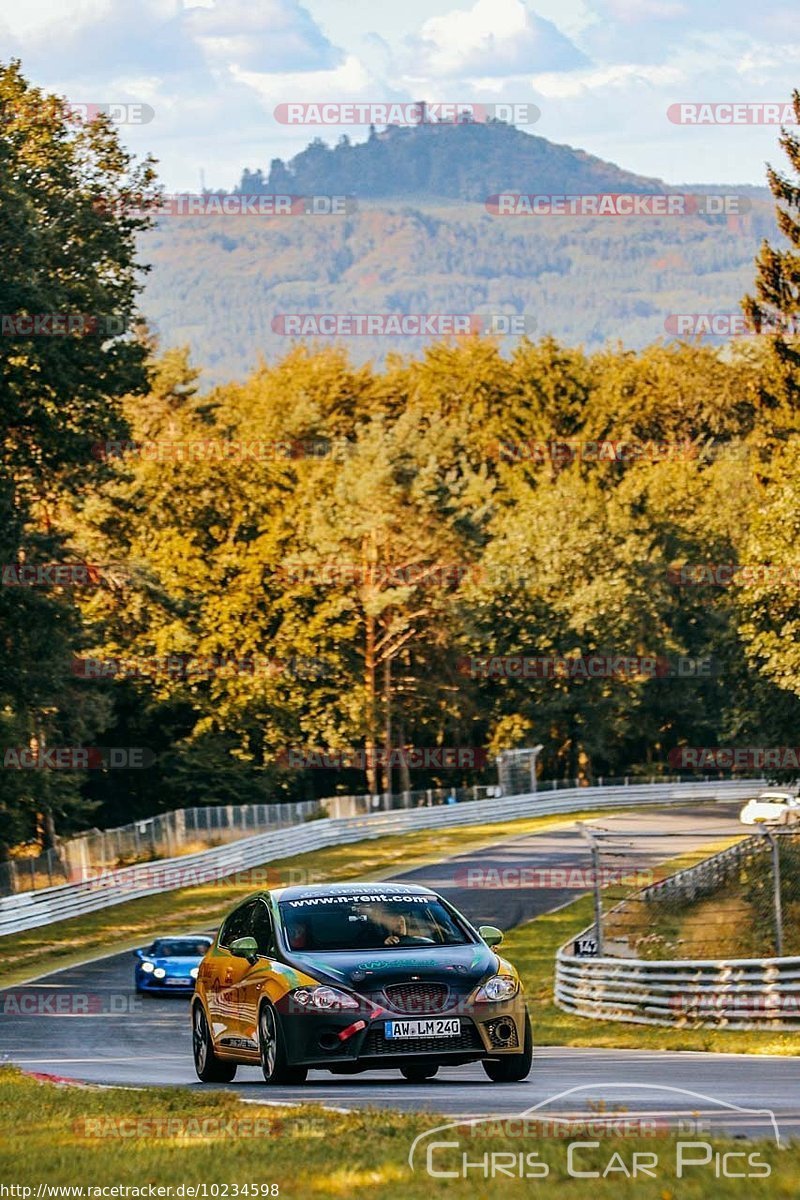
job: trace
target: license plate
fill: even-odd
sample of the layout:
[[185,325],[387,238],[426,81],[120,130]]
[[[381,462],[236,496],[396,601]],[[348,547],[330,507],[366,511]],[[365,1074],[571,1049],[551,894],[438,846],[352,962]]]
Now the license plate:
[[194,979],[172,978],[167,978],[164,982],[169,986],[189,987],[194,985]]
[[390,1039],[441,1037],[458,1036],[461,1031],[460,1019],[456,1018],[448,1019],[433,1019],[406,1021],[387,1021],[384,1026],[385,1038]]

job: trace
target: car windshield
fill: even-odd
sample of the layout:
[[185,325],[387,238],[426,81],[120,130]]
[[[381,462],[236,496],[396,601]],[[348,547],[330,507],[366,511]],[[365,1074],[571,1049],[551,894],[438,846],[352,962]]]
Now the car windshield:
[[324,951],[373,950],[393,947],[463,945],[472,941],[465,926],[437,897],[425,895],[365,894],[313,897],[280,902],[280,910],[289,948],[298,951]]
[[152,945],[149,952],[152,956],[163,957],[204,957],[211,944],[211,939],[158,939]]
[[789,804],[789,797],[778,794],[764,794],[759,797],[759,802],[781,805]]

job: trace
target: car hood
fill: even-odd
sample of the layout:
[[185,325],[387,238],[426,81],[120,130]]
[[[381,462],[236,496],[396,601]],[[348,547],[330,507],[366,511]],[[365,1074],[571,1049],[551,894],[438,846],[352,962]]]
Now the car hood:
[[401,947],[391,950],[291,953],[284,956],[289,964],[324,983],[345,985],[365,994],[376,991],[388,984],[415,980],[446,983],[455,991],[469,991],[487,977],[498,971],[499,959],[483,942],[461,946],[443,947]]

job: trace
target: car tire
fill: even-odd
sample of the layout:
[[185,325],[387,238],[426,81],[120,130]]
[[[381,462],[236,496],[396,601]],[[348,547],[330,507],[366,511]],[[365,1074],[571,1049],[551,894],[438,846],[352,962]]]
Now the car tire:
[[285,1043],[279,1017],[272,1005],[265,1001],[259,1010],[258,1025],[258,1041],[262,1072],[266,1083],[271,1084],[301,1084],[305,1082],[308,1072],[307,1068],[290,1066],[287,1062]]
[[409,1065],[400,1068],[401,1073],[405,1080],[411,1083],[422,1083],[435,1077],[439,1069],[439,1065]]
[[198,1077],[202,1082],[231,1082],[235,1077],[238,1064],[218,1058],[215,1053],[208,1023],[202,1004],[196,1003],[192,1013],[192,1035],[195,1070]]
[[503,1083],[523,1081],[527,1078],[531,1069],[533,1056],[533,1041],[530,1017],[526,1009],[525,1018],[523,1051],[514,1055],[505,1055],[501,1058],[483,1060],[482,1064],[486,1074],[492,1082]]

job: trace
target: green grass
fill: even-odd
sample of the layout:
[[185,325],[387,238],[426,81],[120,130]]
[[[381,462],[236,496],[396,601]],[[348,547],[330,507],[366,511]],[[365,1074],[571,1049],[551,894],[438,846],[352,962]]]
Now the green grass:
[[[618,1170],[604,1179],[582,1180],[568,1177],[565,1139],[511,1136],[494,1121],[475,1130],[447,1131],[447,1141],[457,1136],[471,1163],[490,1153],[537,1154],[550,1171],[546,1179],[500,1177],[486,1180],[473,1168],[465,1179],[432,1179],[425,1171],[423,1155],[413,1174],[407,1163],[412,1139],[444,1122],[441,1116],[378,1110],[339,1113],[311,1105],[293,1109],[241,1102],[235,1094],[216,1090],[88,1088],[59,1087],[6,1068],[0,1070],[0,1181],[32,1188],[34,1198],[37,1185],[130,1186],[229,1185],[228,1197],[235,1196],[233,1185],[276,1184],[282,1200],[346,1197],[350,1200],[427,1200],[438,1196],[478,1200],[490,1196],[528,1197],[533,1193],[569,1200],[633,1198],[647,1200],[781,1199],[796,1196],[800,1164],[800,1143],[781,1151],[771,1142],[746,1143],[746,1151],[770,1166],[768,1179],[717,1179],[711,1167],[695,1168],[683,1180],[675,1178],[676,1140],[672,1137],[624,1138],[592,1134],[598,1148],[579,1151],[578,1169],[603,1171],[615,1153],[630,1167],[634,1152],[657,1155],[656,1178],[625,1179]],[[434,1167],[449,1169],[461,1161],[461,1150],[434,1158]],[[742,1151],[743,1143],[702,1136],[719,1150]],[[255,1101],[268,1100],[268,1088],[253,1087]]]
[[278,887],[290,883],[383,878],[478,847],[595,817],[596,812],[534,817],[436,830],[424,830],[318,850],[276,861],[221,880],[125,902],[78,917],[1,938],[0,988],[15,985],[42,973],[77,964],[90,958],[132,949],[166,928],[194,930],[214,927],[236,900],[262,887]]
[[[777,954],[771,858],[762,853],[739,864],[729,877],[693,900],[683,896],[665,897],[647,904],[631,903],[606,923],[606,936],[624,936],[638,957],[647,959],[758,958]],[[800,955],[800,841],[787,841],[781,843],[781,883],[783,919],[783,953],[788,956]]]
[[[564,908],[519,926],[507,933],[502,950],[520,971],[530,1002],[536,1042],[541,1045],[730,1053],[795,1056],[800,1054],[800,1039],[796,1034],[767,1031],[742,1031],[707,1028],[674,1028],[634,1024],[616,1021],[595,1021],[566,1012],[557,1007],[553,998],[555,958],[557,949],[594,922],[594,900],[592,896],[583,896]],[[660,867],[669,874],[688,865],[693,855],[685,855]],[[604,906],[606,910],[623,895],[619,887],[604,890]]]

